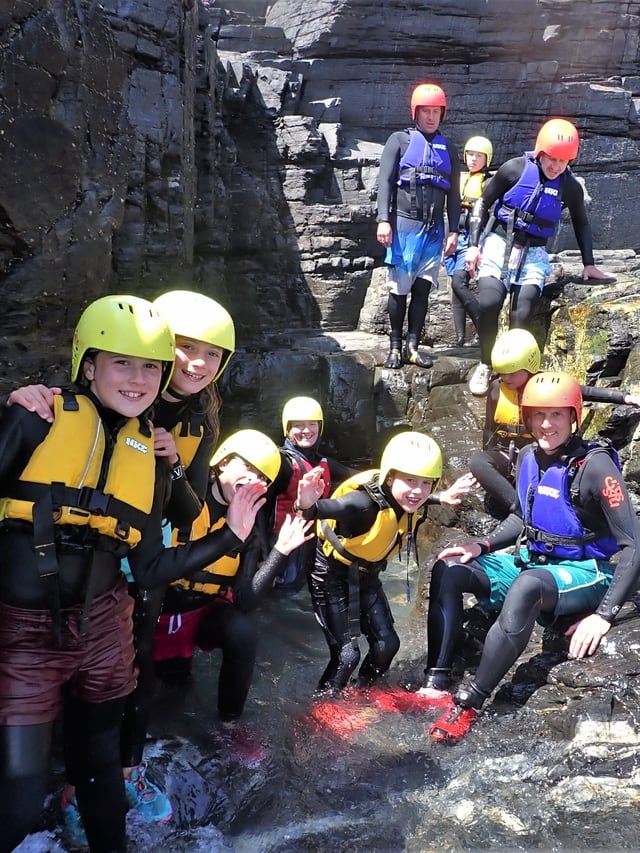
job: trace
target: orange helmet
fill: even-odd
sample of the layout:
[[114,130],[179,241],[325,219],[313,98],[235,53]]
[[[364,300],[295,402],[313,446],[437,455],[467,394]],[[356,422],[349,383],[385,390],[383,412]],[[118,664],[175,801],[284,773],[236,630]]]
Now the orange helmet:
[[574,411],[577,430],[581,426],[583,402],[580,384],[573,377],[566,373],[558,372],[540,372],[529,379],[526,384],[521,399],[521,405],[524,415],[526,409],[538,407],[546,408],[555,407],[568,407]]
[[553,158],[564,160],[573,160],[577,156],[579,147],[579,135],[575,126],[566,119],[558,118],[547,121],[540,130],[536,139],[534,154],[536,158],[543,152]]
[[414,90],[411,97],[411,109],[413,121],[415,120],[417,107],[422,106],[437,106],[441,107],[441,119],[443,119],[446,111],[447,102],[445,93],[441,87],[436,84],[430,83],[425,83],[417,86]]

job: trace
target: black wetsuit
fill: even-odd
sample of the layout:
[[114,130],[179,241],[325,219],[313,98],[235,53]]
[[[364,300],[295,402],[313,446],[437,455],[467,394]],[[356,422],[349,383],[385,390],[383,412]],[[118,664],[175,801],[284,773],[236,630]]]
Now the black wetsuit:
[[[338,691],[346,687],[360,660],[357,636],[361,630],[368,642],[369,650],[358,672],[359,685],[369,684],[387,671],[400,646],[391,610],[379,576],[386,567],[386,560],[367,564],[366,570],[357,572],[358,582],[354,583],[347,566],[334,557],[326,557],[319,539],[310,586],[314,613],[325,634],[330,653],[330,660],[318,683],[318,692],[327,689]],[[320,500],[309,510],[304,513],[305,517],[336,519],[338,534],[346,539],[362,535],[372,528],[380,511],[380,505],[362,488],[336,498]],[[387,489],[382,489],[398,520],[404,512],[391,497]],[[427,502],[438,503],[437,495],[431,495]],[[353,598],[359,594],[358,607],[354,605]]]
[[[81,702],[68,695],[64,700],[72,727],[67,726],[65,754],[69,777],[76,783],[79,806],[93,853],[125,851],[125,817],[126,809],[118,744],[124,698],[94,704]],[[49,755],[53,722],[34,725],[13,724],[0,726],[0,852],[9,853],[32,828],[38,819],[48,783]],[[230,530],[208,536],[178,549],[163,549],[161,523],[169,491],[169,467],[163,459],[156,463],[156,481],[152,508],[143,527],[141,542],[127,555],[137,584],[146,589],[162,586],[208,564],[241,542]],[[106,594],[122,582],[121,554],[113,551],[113,540],[99,535],[87,540],[85,527],[80,532],[80,551],[72,549],[78,528],[55,532],[66,539],[64,548],[58,547],[58,585],[61,608],[76,608],[79,620],[84,605],[89,567],[99,559],[94,579],[93,598]],[[0,604],[23,609],[49,620],[52,606],[51,590],[39,576],[38,558],[34,552],[33,526],[25,522],[5,523],[1,536]],[[0,428],[0,491],[7,495],[36,448],[46,436],[51,425],[17,405],[5,410]],[[104,410],[90,394],[111,436],[118,428],[121,417]]]
[[[141,763],[152,707],[155,682],[154,674],[153,649],[156,628],[161,611],[166,585],[150,589],[133,582],[128,589],[135,601],[134,614],[134,638],[138,679],[135,691],[127,697],[121,730],[121,761],[123,767],[135,767]],[[172,527],[189,530],[201,511],[208,488],[209,478],[209,463],[214,450],[216,438],[205,420],[202,437],[189,465],[177,479],[172,479],[167,502],[162,514]],[[190,411],[200,412],[202,405],[199,394],[174,403],[160,398],[155,403],[152,418],[154,427],[161,428],[171,431]]]
[[[485,183],[481,197],[476,204],[470,221],[469,242],[471,246],[478,246],[481,236],[496,202],[518,183],[526,164],[526,158],[521,156],[509,160],[501,166],[492,178]],[[507,294],[504,284],[492,276],[479,276],[478,281],[478,295],[480,310],[478,331],[480,339],[481,362],[491,366],[491,353],[498,333],[498,317]],[[584,265],[594,265],[591,227],[587,213],[582,186],[572,174],[568,173],[562,183],[562,205],[568,209]],[[512,286],[511,293],[510,328],[528,328],[542,294],[536,285]],[[514,242],[519,245],[545,246],[548,239],[536,238],[516,230],[514,234]],[[491,230],[506,239],[506,229],[499,220],[495,218]],[[541,181],[545,179],[541,172]]]
[[[411,190],[397,184],[399,164],[409,145],[410,137],[408,130],[395,132],[387,139],[381,157],[378,179],[377,222],[390,222],[395,234],[397,218],[415,219],[417,214],[412,212],[412,195]],[[415,188],[420,195],[418,208],[430,210],[430,223],[443,226],[445,211],[452,231],[457,229],[461,211],[459,186],[460,164],[458,152],[450,141],[446,140],[451,167],[451,188],[446,192],[429,185]],[[408,318],[408,337],[413,336],[419,342],[428,308],[428,300],[432,282],[419,277],[412,284]],[[406,296],[390,292],[388,304],[392,341],[401,341],[407,300]],[[441,131],[431,134],[423,134],[430,143]]]
[[[621,474],[608,454],[600,452],[589,456],[580,469],[577,495],[571,495],[571,502],[586,529],[594,531],[609,530],[620,547],[612,581],[595,612],[610,623],[637,585],[640,568],[640,550],[636,547],[638,524]],[[487,635],[481,660],[472,685],[479,702],[488,696],[525,649],[536,621],[542,613],[551,619],[557,602],[558,590],[553,576],[541,566],[533,566],[521,572],[510,588],[497,620]],[[444,684],[461,636],[463,620],[463,593],[468,592],[480,599],[488,599],[490,592],[490,583],[481,563],[475,560],[463,565],[453,559],[436,561],[432,571],[428,620],[428,649],[427,672],[441,672]],[[516,508],[487,538],[483,550],[497,551],[515,543],[524,527],[519,505],[516,500]],[[573,437],[557,453],[549,456],[538,451],[535,456],[542,472],[564,456],[575,456],[585,445],[579,437]],[[529,445],[519,455],[518,468],[527,454],[536,452],[536,445]],[[614,493],[615,499],[607,498]]]
[[[205,649],[220,648],[223,655],[218,684],[218,711],[221,720],[235,720],[241,716],[253,676],[257,646],[257,627],[253,612],[272,588],[274,579],[288,558],[274,548],[261,563],[259,535],[255,532],[235,552],[241,554],[237,573],[225,588],[213,595],[170,585],[165,596],[163,610],[164,615],[184,613],[206,607],[214,602],[219,605],[206,611],[198,625],[195,643]],[[218,502],[210,492],[206,500],[212,525],[226,516],[228,505]],[[189,577],[192,582],[211,583],[211,577],[205,572],[195,572]],[[164,660],[156,663],[160,671],[167,666]]]

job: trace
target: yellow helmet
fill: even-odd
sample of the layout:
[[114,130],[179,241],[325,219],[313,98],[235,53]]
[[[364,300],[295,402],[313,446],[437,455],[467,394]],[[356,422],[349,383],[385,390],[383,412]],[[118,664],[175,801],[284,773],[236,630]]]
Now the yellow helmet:
[[321,406],[315,399],[304,396],[300,396],[289,399],[285,404],[282,411],[282,422],[283,434],[287,437],[289,429],[289,424],[293,421],[318,421],[320,424],[320,434],[322,433],[323,425],[323,412]]
[[111,295],[97,299],[84,310],[75,328],[72,345],[71,382],[77,382],[86,353],[92,350],[112,352],[133,357],[147,358],[164,362],[160,391],[166,390],[174,368],[175,354],[175,345],[173,332],[164,317],[151,302],[135,296],[123,295]]
[[214,381],[220,377],[235,350],[235,328],[232,318],[225,308],[213,299],[198,292],[183,290],[173,290],[165,293],[156,298],[153,304],[166,318],[176,336],[180,336],[207,343],[222,348],[224,352],[219,369],[215,376]]
[[493,147],[491,142],[488,138],[481,136],[475,136],[468,139],[464,147],[463,156],[465,158],[468,151],[480,152],[486,156],[486,168],[488,168],[491,162],[493,155]]
[[210,461],[210,466],[214,467],[228,457],[237,455],[254,468],[262,473],[269,482],[273,482],[279,473],[281,462],[281,457],[279,449],[269,437],[255,429],[243,429],[233,434],[220,444]]
[[395,435],[387,444],[381,457],[379,481],[382,486],[392,470],[419,477],[434,479],[434,490],[442,475],[443,465],[442,453],[436,442],[430,437],[421,433],[409,431]]
[[523,329],[511,329],[500,336],[496,341],[491,353],[491,364],[496,373],[509,374],[523,369],[534,375],[540,369],[541,355],[537,342],[531,333]]

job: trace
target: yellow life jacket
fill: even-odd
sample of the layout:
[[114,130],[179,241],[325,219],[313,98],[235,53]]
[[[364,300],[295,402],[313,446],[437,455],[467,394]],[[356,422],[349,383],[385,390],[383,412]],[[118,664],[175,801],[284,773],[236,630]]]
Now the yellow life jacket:
[[[204,593],[210,595],[218,595],[223,587],[231,586],[232,580],[238,572],[240,561],[240,555],[231,556],[225,555],[200,571],[212,574],[212,582],[198,582],[185,578],[180,579],[172,583],[173,586],[183,589]],[[190,540],[201,538],[210,532],[221,529],[226,523],[225,516],[211,524],[209,509],[206,501],[201,512],[193,524],[191,529]],[[184,540],[179,539],[179,530],[174,529],[172,535],[172,546],[184,545]],[[229,578],[229,583],[225,584],[225,578]],[[213,583],[213,576],[217,578]]]
[[461,206],[467,209],[471,209],[477,200],[482,194],[483,185],[486,177],[486,171],[474,172],[476,173],[465,172],[461,172],[460,177],[460,186]]
[[[380,508],[372,527],[363,534],[350,538],[343,537],[336,533],[337,521],[333,519],[325,519],[318,522],[317,534],[322,543],[323,551],[327,557],[332,557],[348,566],[356,559],[367,563],[375,563],[386,559],[395,549],[400,547],[402,538],[409,530],[409,516],[405,513],[398,519],[381,490],[378,483],[379,470],[368,470],[354,475],[342,483],[331,495],[332,500],[357,489],[365,489]],[[413,519],[412,535],[415,529],[420,514],[416,514]],[[332,544],[331,539],[337,539],[340,545],[340,551]]]
[[138,418],[129,419],[118,431],[112,450],[108,449],[104,425],[93,402],[85,395],[66,391],[54,398],[54,421],[46,437],[36,448],[16,483],[0,501],[0,519],[17,519],[33,523],[37,541],[39,518],[47,525],[70,525],[90,528],[101,534],[133,547],[141,540],[141,532],[152,507],[155,484],[155,462],[153,438],[142,433]]
[[503,440],[510,440],[518,438],[533,438],[521,421],[520,402],[518,390],[510,389],[500,382],[499,393],[494,418],[496,436]]
[[180,458],[180,462],[185,469],[189,467],[198,449],[204,434],[204,415],[191,411],[188,408],[179,422],[170,431],[174,439],[176,446],[176,450]]

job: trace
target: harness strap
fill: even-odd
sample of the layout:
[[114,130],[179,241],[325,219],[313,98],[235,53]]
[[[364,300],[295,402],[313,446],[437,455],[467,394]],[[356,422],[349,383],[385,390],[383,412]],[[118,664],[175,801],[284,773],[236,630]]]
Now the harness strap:
[[350,561],[347,568],[348,588],[348,605],[349,627],[352,644],[356,646],[361,632],[360,625],[360,562],[358,558],[348,552],[341,543],[334,531],[326,521],[322,520],[320,524],[323,533],[334,549],[338,553],[345,559]]
[[356,648],[361,631],[360,620],[360,570],[357,562],[349,564],[348,571],[348,581],[349,595],[348,604],[349,628],[352,645]]
[[130,525],[139,530],[143,528],[147,518],[146,514],[127,503],[92,487],[73,488],[61,483],[42,484],[33,482],[18,482],[11,490],[10,498],[33,502],[34,525],[35,529],[36,508],[45,501],[49,500],[48,508],[52,519],[62,506],[67,506],[80,509],[94,515],[105,516],[121,519],[128,528],[116,531],[121,538],[127,538]]
[[527,525],[525,527],[527,541],[540,542],[551,545],[564,545],[568,546],[577,545],[583,545],[608,535],[609,531],[605,529],[590,532],[580,537],[574,537],[566,536],[544,532],[538,528],[534,528]]

